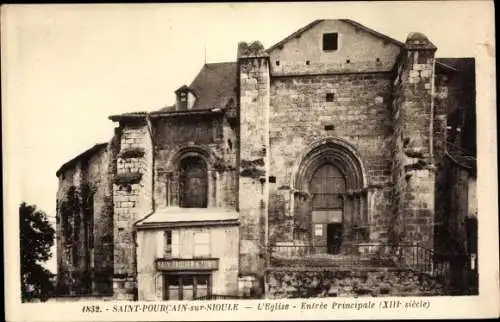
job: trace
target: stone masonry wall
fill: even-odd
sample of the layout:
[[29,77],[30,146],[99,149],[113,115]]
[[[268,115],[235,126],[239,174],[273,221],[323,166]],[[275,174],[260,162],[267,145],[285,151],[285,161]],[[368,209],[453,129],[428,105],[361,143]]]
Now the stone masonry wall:
[[[276,223],[270,227],[272,234],[270,238],[283,241],[291,239],[293,217],[290,213],[291,187],[294,168],[300,161],[301,156],[312,143],[322,138],[333,137],[341,139],[353,146],[359,154],[366,169],[369,190],[368,195],[368,217],[371,240],[382,240],[387,238],[387,219],[390,213],[391,121],[389,106],[392,86],[392,73],[348,73],[343,74],[290,77],[273,77],[271,83],[271,117],[270,121],[271,161],[270,176],[276,176],[276,182],[270,196],[271,209],[280,208],[272,214],[270,220]],[[330,103],[326,99],[326,94],[333,94],[333,99]],[[310,214],[304,214],[303,218],[310,218]]]
[[269,112],[269,59],[263,55],[253,57],[239,57],[240,101],[240,126],[239,195],[240,227],[240,275],[255,275],[261,277],[263,269],[263,248],[265,241],[265,218],[267,198],[266,175],[265,169],[268,150],[267,135],[268,131],[266,117]]
[[236,161],[237,147],[235,135],[235,131],[221,115],[206,115],[202,116],[190,116],[186,118],[167,118],[158,120],[154,122],[155,141],[157,145],[155,150],[154,175],[155,181],[154,190],[156,207],[170,207],[179,205],[179,193],[178,179],[179,159],[183,154],[195,152],[200,154],[207,160],[208,174],[208,207],[214,207],[236,209]]
[[113,232],[112,228],[113,224],[112,191],[110,184],[112,177],[107,176],[110,158],[109,148],[105,153],[95,156],[90,159],[88,171],[88,180],[91,184],[91,188],[94,194],[93,201],[93,211],[94,217],[92,221],[93,231],[90,253],[92,289],[92,294],[111,294],[112,290],[113,252]]
[[[58,253],[58,290],[60,295],[92,294],[97,295],[105,295],[111,293],[113,263],[112,256],[113,245],[112,234],[113,221],[112,210],[110,206],[111,191],[107,174],[108,170],[110,153],[108,148],[104,145],[92,154],[85,156],[59,174],[60,183],[57,198],[57,226],[56,230]],[[63,226],[64,216],[68,216],[68,211],[62,208],[69,206],[69,190],[74,190],[74,196],[77,200],[71,217],[67,218],[69,226],[69,235],[65,235],[65,230]]]
[[[375,72],[386,72],[391,70],[400,51],[400,47],[396,44],[374,36],[347,23],[339,20],[326,20],[321,22],[294,38],[289,40],[280,47],[276,48],[270,52],[271,72],[273,76],[286,74],[303,75],[332,73]],[[322,45],[323,33],[338,32],[339,38],[337,50],[327,51],[323,50]]]
[[394,185],[393,194],[395,216],[392,223],[393,233],[391,237],[395,241],[404,241],[417,243],[429,247],[433,246],[435,171],[435,162],[433,154],[433,137],[434,105],[433,101],[434,71],[434,53],[436,48],[421,34],[415,33],[409,35],[406,45],[406,50],[402,55],[396,70],[394,85],[393,114],[394,132],[394,148],[392,173]]
[[403,296],[428,296],[445,295],[445,289],[444,284],[427,274],[404,270],[381,270],[345,271],[309,271],[305,272],[299,271],[271,271],[267,273],[268,287],[266,294],[266,299],[328,297],[349,297],[370,296],[374,297]]
[[151,136],[145,122],[134,124],[121,124],[120,143],[120,150],[117,156],[117,171],[113,187],[114,211],[114,277],[113,284],[114,296],[118,299],[133,299],[135,295],[136,258],[135,249],[135,233],[133,227],[134,223],[151,212],[153,208],[152,189],[152,173],[153,169],[152,158],[153,153]]
[[68,199],[68,191],[73,185],[73,177],[76,169],[74,167],[64,171],[63,173],[59,174],[59,185],[57,195],[57,206],[56,229],[57,259],[57,288],[58,294],[68,295],[72,293],[72,266],[71,247],[70,240],[64,232],[64,221],[61,208],[63,203]]

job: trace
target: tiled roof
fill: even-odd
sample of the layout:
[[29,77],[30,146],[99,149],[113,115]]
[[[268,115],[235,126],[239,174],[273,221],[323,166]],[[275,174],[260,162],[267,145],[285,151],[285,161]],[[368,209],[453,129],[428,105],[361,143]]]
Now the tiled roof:
[[223,63],[217,63],[205,64],[189,87],[194,91],[198,98],[193,108],[194,109],[224,108],[231,99],[236,100],[237,86],[237,62],[227,62]]
[[[189,87],[195,94],[198,98],[191,110],[200,110],[216,108],[224,108],[232,98],[236,102],[237,86],[237,62],[224,62],[222,63],[213,63],[205,64],[200,71]],[[175,110],[175,106],[168,106],[152,113],[161,113],[170,112]]]
[[159,113],[163,113],[175,111],[175,105],[170,105],[172,106],[167,106],[162,108],[159,110],[152,112],[152,114]]

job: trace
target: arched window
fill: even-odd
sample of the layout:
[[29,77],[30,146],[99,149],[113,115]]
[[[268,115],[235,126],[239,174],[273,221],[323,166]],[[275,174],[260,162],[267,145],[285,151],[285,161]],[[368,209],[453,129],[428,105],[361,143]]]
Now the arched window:
[[208,188],[207,179],[207,168],[205,162],[199,157],[193,156],[189,156],[181,160],[180,169],[180,206],[186,208],[207,208],[207,203]]

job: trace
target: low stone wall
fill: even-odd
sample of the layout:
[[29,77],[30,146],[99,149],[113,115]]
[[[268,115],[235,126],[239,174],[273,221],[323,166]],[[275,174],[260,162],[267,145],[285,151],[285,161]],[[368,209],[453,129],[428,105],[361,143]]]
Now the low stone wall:
[[266,299],[295,298],[324,297],[392,296],[430,296],[445,295],[444,287],[428,274],[421,274],[406,270],[380,270],[370,271],[290,271],[292,270],[282,271],[275,270],[267,272]]

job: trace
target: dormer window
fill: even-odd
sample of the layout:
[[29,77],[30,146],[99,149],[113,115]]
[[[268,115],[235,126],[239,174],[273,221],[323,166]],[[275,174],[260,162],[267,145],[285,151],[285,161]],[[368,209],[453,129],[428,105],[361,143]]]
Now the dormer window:
[[192,89],[191,90],[188,86],[184,85],[175,92],[176,94],[177,100],[176,109],[179,110],[188,110],[192,109],[196,99],[196,97]]
[[323,34],[323,51],[333,51],[338,50],[338,33],[327,33]]

